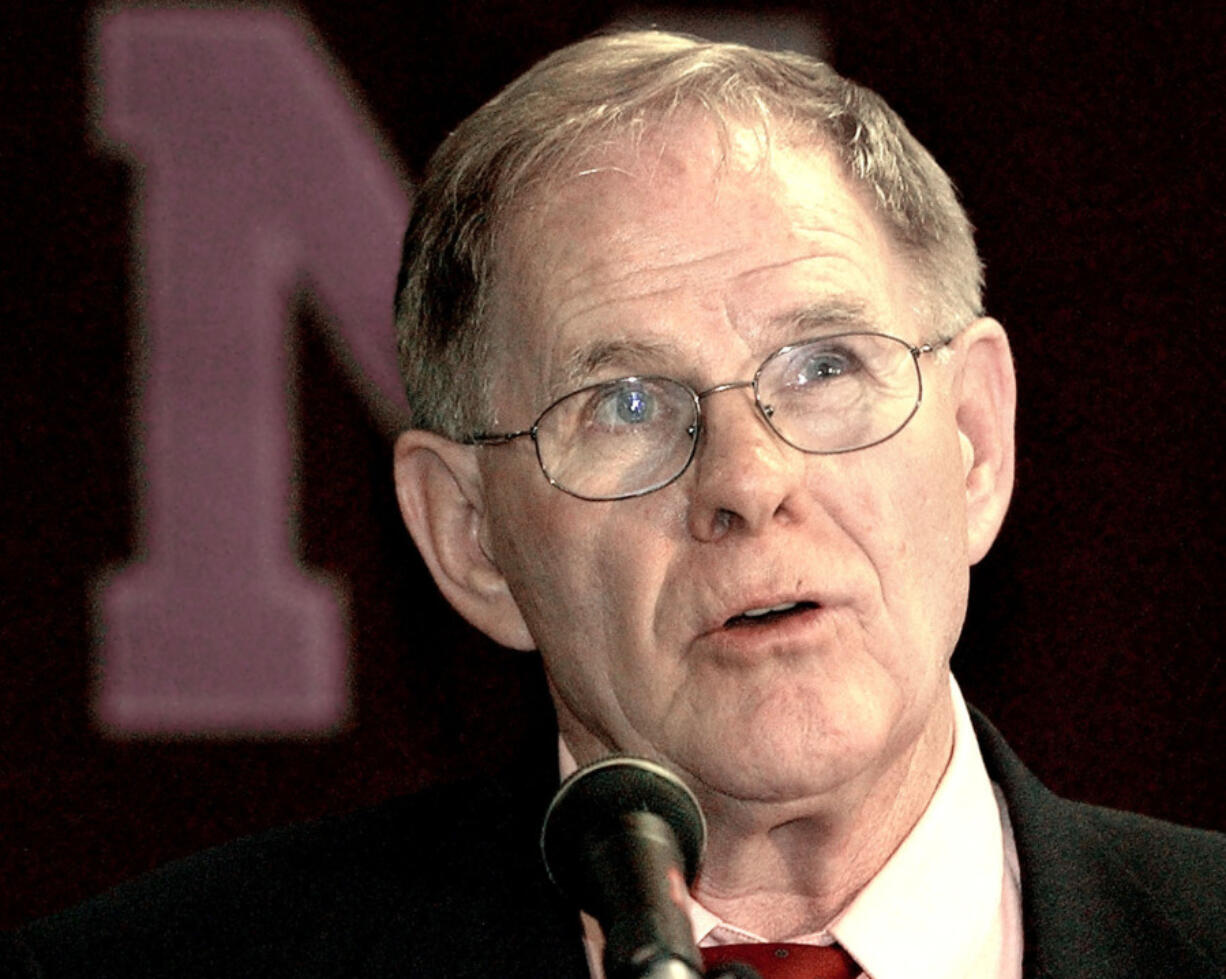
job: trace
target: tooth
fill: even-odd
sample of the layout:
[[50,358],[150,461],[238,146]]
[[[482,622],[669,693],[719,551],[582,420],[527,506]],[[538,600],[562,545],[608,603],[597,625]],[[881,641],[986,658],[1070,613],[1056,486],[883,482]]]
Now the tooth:
[[773,607],[767,607],[748,610],[742,613],[745,617],[760,617],[771,613],[784,611],[794,607],[799,603],[795,602],[785,602]]

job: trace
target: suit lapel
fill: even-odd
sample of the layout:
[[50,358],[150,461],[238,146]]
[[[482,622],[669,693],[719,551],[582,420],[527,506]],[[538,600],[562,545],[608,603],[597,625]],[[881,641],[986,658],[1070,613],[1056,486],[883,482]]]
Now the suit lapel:
[[1090,815],[1091,809],[1062,799],[1047,790],[1010,750],[998,731],[973,708],[972,717],[990,777],[1004,790],[1020,861],[1024,928],[1024,979],[1124,979],[1128,977],[1220,977],[1221,973],[1176,929],[1149,889],[1120,853],[1120,848]]

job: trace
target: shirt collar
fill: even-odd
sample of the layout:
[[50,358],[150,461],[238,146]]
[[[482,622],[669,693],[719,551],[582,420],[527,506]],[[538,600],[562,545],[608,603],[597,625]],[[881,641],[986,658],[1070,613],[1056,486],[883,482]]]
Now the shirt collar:
[[962,695],[951,676],[955,721],[954,748],[951,760],[925,812],[881,870],[827,929],[874,979],[927,979],[972,975],[1000,921],[1004,851],[1001,816]]

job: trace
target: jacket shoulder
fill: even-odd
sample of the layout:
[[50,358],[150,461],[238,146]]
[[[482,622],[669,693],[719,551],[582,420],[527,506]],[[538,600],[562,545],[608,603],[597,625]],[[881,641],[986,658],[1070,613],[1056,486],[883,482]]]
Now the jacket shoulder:
[[489,834],[490,813],[507,812],[506,794],[494,782],[472,782],[431,789],[363,811],[275,830],[212,849],[165,866],[66,911],[34,923],[17,932],[5,952],[11,960],[25,963],[24,974],[53,979],[60,977],[231,976],[338,976],[352,973],[389,917],[437,899],[443,885],[468,887],[465,842],[480,831]]

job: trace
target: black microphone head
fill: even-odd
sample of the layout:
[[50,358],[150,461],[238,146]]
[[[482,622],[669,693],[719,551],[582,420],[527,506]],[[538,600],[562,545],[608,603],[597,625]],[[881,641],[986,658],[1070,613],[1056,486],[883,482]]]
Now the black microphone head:
[[673,773],[655,762],[630,756],[612,756],[593,763],[575,772],[560,787],[547,811],[541,835],[542,854],[550,879],[565,893],[576,898],[584,851],[593,831],[605,826],[613,827],[627,816],[637,813],[650,813],[663,819],[675,836],[682,859],[686,885],[692,884],[700,864],[706,836],[705,818],[697,800],[687,786]]

